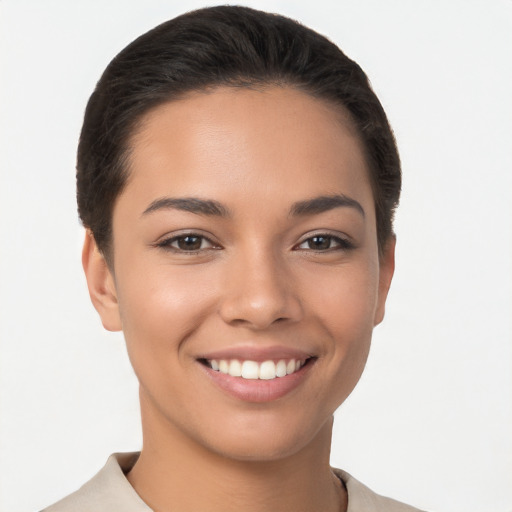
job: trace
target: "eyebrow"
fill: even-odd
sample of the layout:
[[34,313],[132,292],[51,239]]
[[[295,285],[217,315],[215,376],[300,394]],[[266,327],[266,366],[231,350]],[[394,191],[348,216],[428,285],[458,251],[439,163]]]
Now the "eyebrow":
[[163,210],[172,209],[185,211],[201,215],[227,217],[229,216],[229,211],[219,202],[212,200],[208,200],[191,197],[183,198],[178,198],[165,197],[154,200],[142,213],[143,216],[159,210]]
[[365,218],[365,211],[359,202],[349,197],[342,194],[335,194],[337,195],[321,196],[307,200],[294,203],[290,210],[290,215],[295,216],[310,215],[322,213],[340,207],[346,207],[355,209]]
[[[159,210],[173,209],[190,212],[200,215],[226,217],[230,216],[229,210],[219,202],[213,200],[209,200],[192,197],[180,198],[163,197],[155,200],[143,211],[142,216],[146,215]],[[341,194],[326,196],[321,196],[307,200],[297,202],[293,204],[290,210],[290,215],[295,216],[312,215],[322,213],[336,208],[343,207],[355,208],[364,218],[366,216],[363,208],[359,202],[349,197]]]

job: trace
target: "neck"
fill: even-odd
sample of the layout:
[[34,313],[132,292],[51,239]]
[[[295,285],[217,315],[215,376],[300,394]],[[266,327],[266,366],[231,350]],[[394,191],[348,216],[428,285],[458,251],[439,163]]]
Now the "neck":
[[155,421],[154,413],[142,406],[144,441],[140,457],[128,476],[128,480],[144,501],[156,512],[175,510],[182,512],[229,512],[233,511],[260,512],[271,510],[290,510],[305,512],[321,510],[328,512],[346,511],[347,503],[346,492],[342,484],[332,472],[329,465],[332,419],[325,424],[310,443],[295,453],[275,460],[236,460],[210,450],[186,436],[180,429],[161,421]]

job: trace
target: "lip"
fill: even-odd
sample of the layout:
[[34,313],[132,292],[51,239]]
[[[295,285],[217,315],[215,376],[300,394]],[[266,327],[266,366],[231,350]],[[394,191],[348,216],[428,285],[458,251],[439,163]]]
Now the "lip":
[[[208,377],[221,391],[238,400],[251,403],[262,403],[275,401],[292,392],[306,380],[317,358],[299,350],[282,347],[257,348],[253,347],[237,347],[210,352],[197,359],[198,364]],[[297,371],[283,377],[277,377],[271,380],[253,379],[245,379],[216,371],[204,364],[204,359],[213,360],[226,359],[230,360],[237,359],[241,361],[252,360],[260,363],[267,360],[287,360],[291,359],[306,360],[306,364]]]
[[226,359],[228,360],[237,359],[241,361],[250,360],[260,363],[269,360],[277,361],[282,359],[289,360],[289,359],[304,360],[314,357],[314,355],[298,349],[282,346],[261,347],[249,346],[238,346],[214,351],[202,354],[196,358],[199,359],[215,360]]

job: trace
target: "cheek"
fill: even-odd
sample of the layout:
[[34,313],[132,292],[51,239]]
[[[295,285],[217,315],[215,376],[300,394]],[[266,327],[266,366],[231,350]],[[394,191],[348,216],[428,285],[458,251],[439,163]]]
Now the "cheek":
[[317,271],[313,279],[314,286],[310,286],[310,304],[322,315],[323,323],[331,329],[336,337],[360,329],[366,332],[369,325],[371,331],[378,298],[378,266],[371,257],[366,260],[358,261],[351,265],[341,266],[334,272],[330,270],[324,274]]
[[135,270],[124,275],[123,286],[118,292],[118,298],[123,330],[129,353],[135,357],[156,359],[172,352],[180,351],[182,341],[186,340],[201,324],[205,317],[209,315],[214,307],[213,291],[219,288],[214,285],[212,276],[208,276],[206,272],[198,267],[192,269],[184,268],[172,272],[167,265],[149,267],[152,271],[138,274]]
[[328,351],[330,359],[328,365],[332,380],[337,382],[338,395],[337,399],[339,403],[348,396],[359,379],[364,368],[369,353],[378,293],[378,266],[369,261],[359,267],[355,266],[340,269],[339,276],[331,276],[330,280],[325,282],[325,286],[329,286],[329,293],[318,293],[316,298],[319,323],[323,326],[325,334],[329,341]]
[[134,277],[137,272],[132,272],[130,277],[123,281],[124,285],[118,297],[124,337],[130,362],[142,388],[156,404],[168,403],[170,399],[179,404],[187,399],[187,387],[183,385],[183,372],[193,364],[193,359],[187,356],[187,340],[192,337],[211,308],[211,297],[185,272],[177,273],[169,277],[169,269],[164,268],[159,271]]

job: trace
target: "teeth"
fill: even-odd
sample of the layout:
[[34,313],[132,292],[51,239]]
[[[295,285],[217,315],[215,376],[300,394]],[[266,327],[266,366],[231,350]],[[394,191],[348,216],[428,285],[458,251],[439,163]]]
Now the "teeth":
[[232,360],[229,365],[229,375],[233,376],[234,377],[240,377],[242,374],[242,367],[241,363],[237,360]]
[[251,361],[244,361],[242,365],[242,369],[241,376],[246,379],[258,379],[259,377],[259,366],[257,362]]
[[287,372],[286,370],[287,366],[285,361],[284,360],[280,360],[277,364],[276,367],[276,373],[277,377],[282,377],[286,376]]
[[275,378],[276,376],[276,366],[274,362],[272,361],[265,361],[260,365],[259,372],[259,379],[270,380]]
[[299,370],[305,364],[305,360],[299,360],[293,359],[287,360],[279,360],[277,363],[272,360],[268,360],[260,363],[250,360],[241,361],[234,359],[232,360],[208,360],[207,362],[213,370],[235,377],[254,380],[258,379],[263,380],[270,380],[292,374]]
[[229,370],[229,365],[228,361],[224,360],[220,360],[219,363],[219,370],[221,373],[228,374]]

